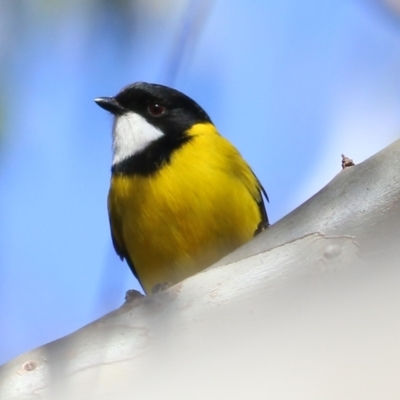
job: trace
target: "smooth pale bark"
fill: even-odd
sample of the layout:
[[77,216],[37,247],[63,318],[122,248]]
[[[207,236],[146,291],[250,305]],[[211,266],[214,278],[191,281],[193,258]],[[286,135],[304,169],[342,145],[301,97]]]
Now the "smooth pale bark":
[[53,399],[235,399],[400,399],[400,140],[364,162],[340,172],[327,186],[300,207],[253,240],[207,270],[155,296],[136,299],[73,334],[20,356],[0,368],[0,400]]

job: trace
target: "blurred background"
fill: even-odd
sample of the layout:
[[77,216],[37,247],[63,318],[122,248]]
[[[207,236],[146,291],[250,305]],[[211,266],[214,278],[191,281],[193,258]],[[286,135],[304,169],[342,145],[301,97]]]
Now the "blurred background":
[[172,86],[191,96],[203,106],[223,134],[235,144],[253,168],[269,193],[268,213],[273,224],[320,189],[339,172],[342,152],[359,163],[400,137],[400,1],[392,0],[284,0],[251,0],[244,2],[221,0],[88,0],[84,1],[2,0],[0,4],[0,275],[0,364],[26,351],[70,333],[121,305],[127,288],[140,288],[126,265],[115,255],[110,239],[106,202],[110,175],[112,118],[92,102],[95,97],[114,95],[125,85],[137,81],[157,82]]

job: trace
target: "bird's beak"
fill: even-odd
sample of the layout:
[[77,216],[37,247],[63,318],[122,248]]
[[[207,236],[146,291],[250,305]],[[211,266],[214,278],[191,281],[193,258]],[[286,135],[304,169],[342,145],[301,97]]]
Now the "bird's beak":
[[97,105],[115,115],[120,115],[124,113],[126,111],[124,107],[121,106],[117,100],[113,97],[101,97],[94,99],[94,100]]

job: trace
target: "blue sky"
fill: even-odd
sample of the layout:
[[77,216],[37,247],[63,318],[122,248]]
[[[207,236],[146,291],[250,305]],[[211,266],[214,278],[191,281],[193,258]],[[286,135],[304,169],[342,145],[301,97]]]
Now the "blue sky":
[[[400,136],[400,23],[379,2],[354,0],[298,1],[253,0],[248,2],[210,1],[203,18],[199,17],[199,1],[185,2],[136,1],[119,8],[119,2],[32,2],[27,0],[17,3],[9,0],[0,4],[0,61],[2,65],[0,108],[0,191],[0,364],[30,349],[68,334],[121,305],[127,288],[139,288],[127,266],[114,254],[109,233],[106,200],[110,175],[111,145],[111,118],[93,103],[94,97],[112,95],[129,82],[146,81],[169,84],[191,96],[205,108],[222,134],[230,139],[247,159],[266,188],[271,201],[268,208],[271,221],[275,222],[316,192],[340,171],[340,154],[345,153],[359,163]],[[182,58],[176,58],[177,52],[189,34],[189,41]],[[180,68],[172,82],[168,71],[178,63]]]

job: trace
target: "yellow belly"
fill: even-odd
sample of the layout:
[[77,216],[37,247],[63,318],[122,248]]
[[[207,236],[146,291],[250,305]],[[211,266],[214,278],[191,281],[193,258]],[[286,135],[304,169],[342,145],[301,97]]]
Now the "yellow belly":
[[151,293],[154,286],[160,283],[176,283],[210,265],[253,237],[261,218],[261,214],[257,203],[260,199],[258,182],[248,166],[234,147],[217,133],[211,124],[194,126],[190,132],[194,138],[173,154],[170,163],[151,176],[126,175],[116,175],[112,177],[108,201],[111,227],[117,245],[124,250],[133,264],[146,293]]

